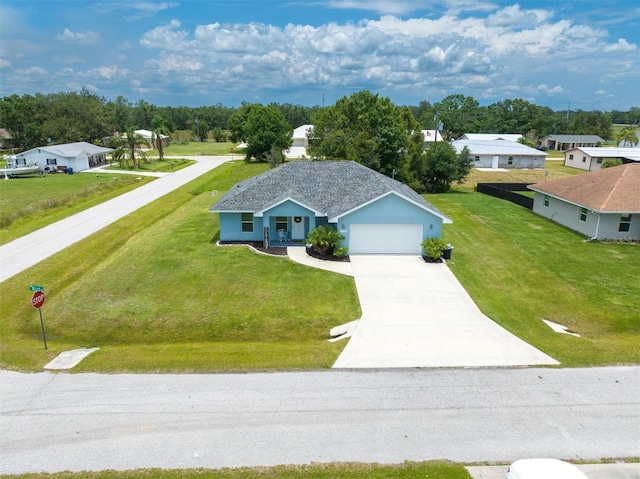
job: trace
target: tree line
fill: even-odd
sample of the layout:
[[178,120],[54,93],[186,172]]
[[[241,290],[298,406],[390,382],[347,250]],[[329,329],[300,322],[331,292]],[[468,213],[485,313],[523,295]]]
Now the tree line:
[[[98,143],[103,138],[132,129],[152,129],[152,123],[160,118],[169,131],[190,130],[192,140],[201,141],[211,136],[218,141],[226,140],[226,131],[230,129],[229,121],[234,113],[245,110],[249,103],[244,103],[239,107],[227,107],[219,103],[201,107],[173,106],[160,107],[141,99],[134,103],[121,96],[112,102],[83,88],[78,92],[68,92],[28,95],[11,95],[0,98],[0,127],[7,129],[14,138],[17,148],[24,150],[50,143],[65,143],[79,141]],[[423,100],[418,106],[404,106],[422,129],[434,129],[439,126],[446,139],[454,139],[465,133],[521,133],[533,142],[549,134],[596,134],[607,140],[612,137],[613,123],[640,124],[640,108],[634,107],[627,111],[554,111],[549,108],[536,105],[522,99],[506,100],[483,107],[471,97],[455,93],[434,104]],[[312,117],[324,109],[319,106],[309,107],[287,103],[273,104],[268,107],[279,110],[287,124],[293,128],[312,122]]]

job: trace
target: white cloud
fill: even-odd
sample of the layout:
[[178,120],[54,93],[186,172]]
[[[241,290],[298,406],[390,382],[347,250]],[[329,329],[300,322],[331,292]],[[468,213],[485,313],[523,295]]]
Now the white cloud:
[[123,12],[123,18],[127,21],[134,21],[155,16],[162,11],[177,7],[180,5],[176,2],[135,1],[112,1],[110,2],[98,2],[93,7],[99,14],[103,14],[115,12]]
[[98,34],[92,31],[88,30],[85,32],[72,32],[70,29],[66,28],[62,34],[56,35],[56,39],[64,41],[64,42],[86,44],[95,42],[99,38]]
[[140,40],[140,44],[147,47],[160,48],[176,51],[182,50],[190,44],[187,40],[188,32],[176,29],[180,28],[181,24],[178,20],[173,20],[167,25],[157,27],[145,33]]
[[[565,20],[554,21],[552,14],[538,9],[528,10],[514,4],[483,15],[462,17],[445,15],[436,19],[422,18],[401,19],[393,15],[385,15],[376,20],[342,23],[328,23],[317,26],[292,24],[281,27],[262,23],[234,24],[213,23],[196,26],[192,33],[183,28],[177,20],[149,31],[142,36],[140,44],[159,53],[147,63],[150,77],[155,72],[166,77],[171,72],[185,72],[181,82],[193,88],[246,91],[261,89],[287,90],[293,88],[371,88],[465,91],[472,95],[489,95],[488,86],[499,97],[544,95],[549,96],[564,93],[558,71],[562,70],[581,74],[593,60],[593,52],[609,48],[623,50],[635,47],[622,39],[615,44],[606,44],[606,32]],[[351,0],[331,3],[336,8],[353,8],[362,2]],[[545,74],[545,83],[535,82],[541,74]],[[634,67],[632,62],[618,71]],[[449,5],[464,5],[450,0]]]
[[613,52],[627,52],[636,51],[638,47],[636,44],[628,43],[626,40],[621,38],[622,39],[618,39],[618,42],[614,44],[608,45],[605,47],[604,51],[608,53]]
[[562,87],[563,86],[557,85],[551,88],[547,85],[545,84],[541,84],[536,87],[536,90],[542,93],[549,95],[560,93],[564,91]]
[[36,66],[24,69],[17,69],[16,72],[19,75],[24,75],[28,76],[33,75],[47,75],[48,71],[44,68],[40,67],[34,67]]

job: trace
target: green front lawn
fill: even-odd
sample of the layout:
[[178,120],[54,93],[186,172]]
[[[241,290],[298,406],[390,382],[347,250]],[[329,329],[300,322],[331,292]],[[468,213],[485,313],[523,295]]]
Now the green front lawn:
[[[212,172],[128,216],[71,248],[0,284],[0,367],[38,370],[60,351],[83,346],[100,347],[100,351],[89,357],[77,370],[114,371],[207,371],[322,368],[331,366],[346,343],[327,343],[331,327],[360,317],[359,303],[352,278],[302,266],[285,258],[259,255],[243,247],[219,247],[215,245],[218,232],[218,216],[207,211],[215,200],[210,191],[224,191],[239,180],[265,171],[266,165],[234,162],[221,166]],[[30,304],[29,284],[44,284],[47,297],[43,310],[49,346],[49,351],[43,351],[37,314]]]

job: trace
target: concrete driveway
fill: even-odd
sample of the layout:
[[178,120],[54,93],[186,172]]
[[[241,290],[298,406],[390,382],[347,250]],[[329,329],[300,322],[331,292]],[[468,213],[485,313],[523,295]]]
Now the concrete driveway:
[[555,360],[513,335],[482,314],[445,263],[434,264],[426,263],[418,256],[352,255],[351,265],[363,313],[347,345],[333,367],[338,368],[437,367],[483,367],[544,365],[559,364]]

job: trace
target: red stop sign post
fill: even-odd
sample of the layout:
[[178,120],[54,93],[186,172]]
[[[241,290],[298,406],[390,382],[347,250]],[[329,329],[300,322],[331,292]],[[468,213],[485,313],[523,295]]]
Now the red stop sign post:
[[43,291],[36,291],[33,295],[31,301],[34,308],[38,309],[41,325],[43,337],[44,347],[45,351],[47,348],[46,336],[41,309],[45,300],[45,296]]

